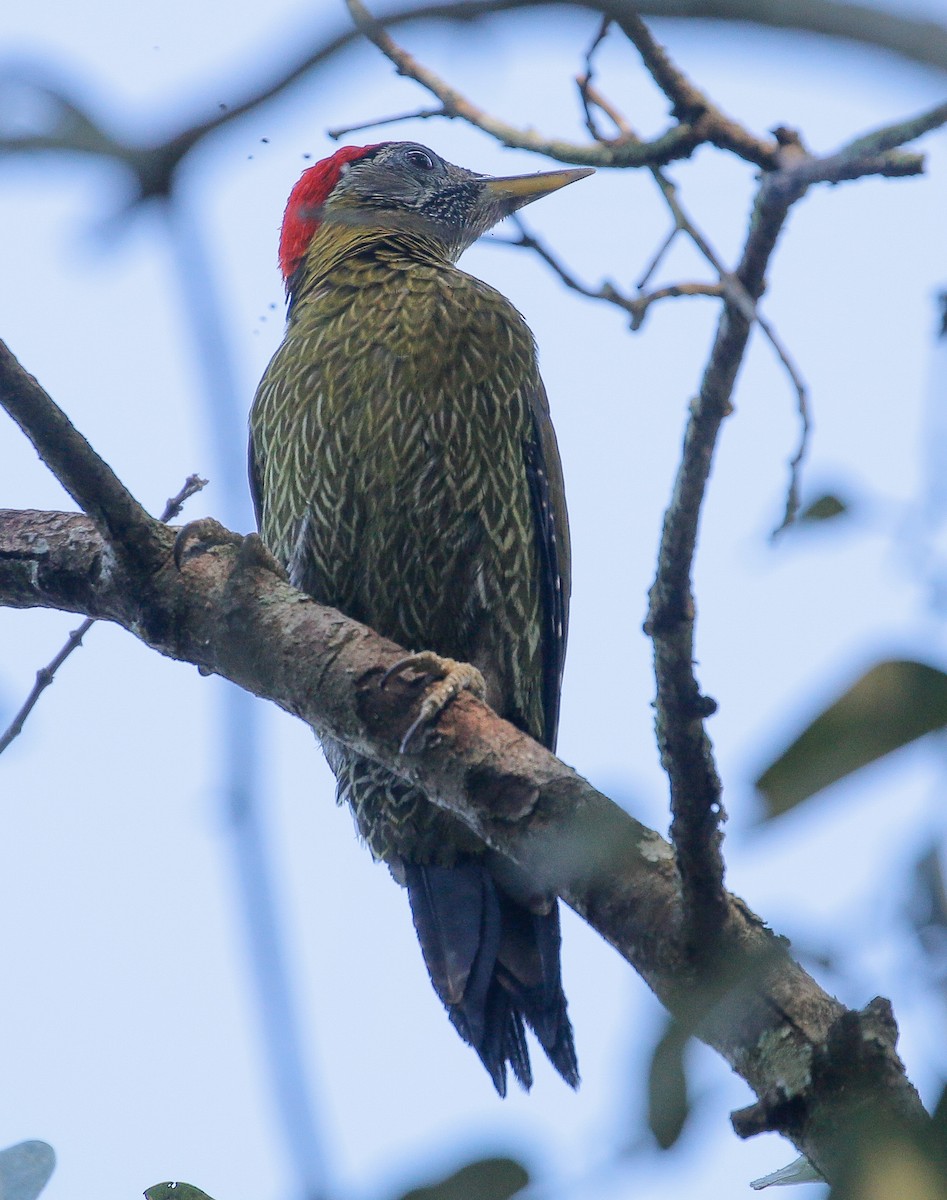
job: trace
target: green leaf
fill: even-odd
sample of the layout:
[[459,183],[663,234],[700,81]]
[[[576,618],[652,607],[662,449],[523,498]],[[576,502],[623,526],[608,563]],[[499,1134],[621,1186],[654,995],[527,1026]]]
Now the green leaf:
[[822,789],[886,755],[947,724],[947,674],[924,663],[907,660],[894,660],[878,663],[846,690],[835,702],[822,712],[760,776],[756,784],[766,803],[768,819],[789,810]]
[[684,1063],[684,1052],[690,1036],[676,1020],[670,1019],[654,1050],[649,1073],[649,1101],[648,1124],[661,1149],[668,1149],[675,1144],[682,1131],[690,1111],[687,1081]]
[[212,1200],[207,1194],[195,1186],[186,1183],[169,1181],[152,1186],[144,1192],[145,1200]]
[[43,1190],[55,1167],[55,1153],[47,1143],[37,1140],[27,1140],[0,1151],[0,1200],[35,1200]]
[[818,523],[834,519],[849,512],[850,506],[847,502],[834,493],[825,493],[814,500],[803,508],[796,517],[796,521],[800,523]]
[[510,1158],[497,1157],[483,1159],[470,1163],[437,1183],[412,1190],[404,1194],[401,1200],[507,1200],[529,1183],[529,1174],[520,1163]]

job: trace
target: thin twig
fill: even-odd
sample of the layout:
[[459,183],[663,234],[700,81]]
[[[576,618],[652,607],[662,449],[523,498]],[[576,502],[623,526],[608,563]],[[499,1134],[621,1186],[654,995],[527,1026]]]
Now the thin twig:
[[159,520],[163,523],[167,523],[179,516],[187,500],[202,490],[208,484],[208,480],[202,478],[195,473],[188,476],[180,491],[173,497],[168,499]]
[[[696,144],[711,143],[765,169],[771,169],[776,165],[777,145],[770,139],[758,137],[725,113],[672,62],[665,48],[656,41],[646,24],[636,12],[621,11],[616,17],[616,22],[638,51],[645,67],[671,103],[672,113],[679,123],[679,128],[689,129]],[[663,164],[655,159],[647,165],[659,166]]]
[[594,107],[603,107],[594,103],[589,96],[589,92],[594,74],[594,57],[598,48],[604,41],[607,36],[611,23],[610,17],[604,16],[602,21],[585,54],[585,70],[576,80],[584,113],[586,127],[593,139],[597,142],[602,142],[606,140],[599,129],[594,117]]
[[[777,146],[771,139],[759,139],[723,114],[670,61],[665,53],[652,39],[628,4],[588,5],[612,17],[633,41],[646,47],[648,70],[673,91],[675,107],[686,111],[662,134],[650,141],[620,138],[612,142],[578,143],[543,136],[533,130],[519,128],[487,112],[402,48],[361,0],[345,0],[355,26],[395,65],[398,73],[416,81],[439,99],[447,117],[460,117],[510,147],[530,150],[562,161],[591,166],[638,166],[661,165],[676,159],[689,157],[700,144],[708,142],[722,145],[760,167],[775,167]],[[686,96],[687,104],[677,102]]]
[[772,325],[747,293],[738,276],[727,270],[708,240],[685,211],[678,198],[676,185],[661,169],[653,169],[652,174],[672,215],[674,226],[665,244],[665,250],[678,230],[685,234],[704,258],[718,273],[723,294],[737,307],[744,317],[756,323],[773,349],[790,380],[795,393],[801,428],[797,449],[789,464],[790,475],[783,519],[772,536],[776,536],[793,522],[799,508],[800,477],[802,464],[807,453],[811,426],[807,387],[798,367]]
[[520,232],[517,238],[493,238],[490,243],[526,249],[534,252],[552,269],[564,286],[588,298],[606,302],[621,308],[631,316],[630,327],[634,330],[640,329],[649,306],[663,299],[685,296],[722,297],[727,293],[724,285],[700,282],[684,282],[668,285],[634,297],[629,297],[621,292],[611,283],[606,280],[597,290],[581,282],[536,235],[527,230],[521,218],[515,215],[510,219]]
[[[34,684],[26,699],[0,738],[0,755],[4,752],[20,733],[43,692],[53,683],[56,673],[71,654],[82,644],[82,640],[95,623],[94,619],[87,618],[77,629],[69,633],[67,640],[55,657],[48,664],[37,671]],[[177,495],[167,500],[165,508],[160,518],[162,522],[169,522],[179,515],[185,502],[204,487],[208,481],[192,473]]]
[[[659,168],[651,168],[651,173],[672,216],[672,228],[652,258],[637,284],[640,292],[653,275],[678,234],[683,232],[717,273],[720,281],[719,292],[728,298],[748,320],[756,322],[781,362],[794,388],[801,427],[798,446],[789,464],[790,476],[783,519],[771,536],[776,537],[793,522],[798,511],[801,467],[807,453],[811,425],[807,387],[798,368],[770,322],[763,316],[746,292],[737,276],[727,270],[713,247],[679,202],[676,184]],[[621,113],[596,89],[592,87],[588,76],[580,82],[585,103],[599,108],[608,115],[624,137],[634,136],[634,131]],[[667,294],[714,294],[690,291],[677,293],[660,289],[638,299],[645,302],[632,324],[633,330],[641,327],[647,305]],[[798,138],[781,130],[784,142],[799,146]],[[876,143],[869,143],[871,151],[878,149]],[[587,73],[592,63],[587,55]]]
[[448,117],[452,116],[442,105],[436,108],[422,109],[368,120],[349,125],[326,129],[326,135],[333,140],[337,140],[354,132],[409,120],[422,119],[428,119],[436,117]]
[[653,277],[677,236],[681,231],[679,227],[672,225],[666,236],[657,248],[635,285],[637,290],[641,292]]
[[23,704],[0,738],[0,754],[2,754],[21,732],[27,719],[35,707],[44,690],[53,682],[56,673],[69,656],[82,642],[83,637],[95,623],[94,619],[86,618],[78,628],[69,633],[67,640],[55,657],[44,667],[37,670],[35,681],[31,690]]
[[641,328],[648,310],[652,304],[665,299],[683,297],[707,297],[720,299],[726,296],[724,284],[717,284],[694,282],[681,282],[660,287],[641,295],[630,302],[634,314],[630,328],[635,331]]
[[519,234],[518,238],[492,238],[490,244],[501,244],[530,250],[537,254],[554,272],[566,287],[586,297],[607,302],[622,308],[634,319],[636,312],[636,301],[625,296],[607,281],[597,289],[593,289],[576,278],[561,262],[546,245],[527,229],[519,215],[513,215],[509,220],[517,229]]
[[797,449],[789,461],[789,479],[783,516],[779,524],[771,533],[770,540],[774,540],[793,524],[800,508],[800,483],[802,467],[808,452],[812,425],[808,396],[808,389],[795,364],[772,326],[757,310],[757,323],[778,356],[785,370],[792,381],[796,394],[796,404],[800,427]]

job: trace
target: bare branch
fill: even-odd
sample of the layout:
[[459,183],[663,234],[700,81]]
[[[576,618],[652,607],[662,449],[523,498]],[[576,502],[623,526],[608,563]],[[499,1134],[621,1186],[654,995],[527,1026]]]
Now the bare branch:
[[[793,523],[799,508],[801,468],[807,454],[811,424],[807,387],[798,368],[778,334],[743,287],[738,276],[728,270],[708,240],[685,211],[678,198],[677,187],[661,168],[651,167],[652,174],[671,213],[673,226],[649,263],[637,285],[640,291],[654,274],[678,233],[685,233],[720,278],[720,289],[708,284],[670,285],[632,300],[621,296],[608,283],[596,291],[578,284],[547,249],[530,237],[513,244],[528,245],[550,264],[566,285],[589,297],[619,304],[632,313],[631,329],[636,330],[642,325],[647,308],[656,300],[678,295],[724,294],[748,320],[756,322],[771,345],[793,385],[801,427],[798,446],[789,463],[790,475],[783,518],[771,536],[776,537]],[[866,175],[910,175],[923,168],[923,160],[918,154],[890,154],[894,148],[944,123],[947,118],[947,105],[939,105],[924,113],[859,137],[832,155],[819,160],[806,155],[809,166],[805,171],[799,163],[800,180],[805,176],[811,182],[837,182]],[[637,135],[623,114],[591,85],[592,55],[607,31],[607,20],[586,53],[586,74],[577,79],[591,132],[596,132],[591,108],[600,108],[611,119],[623,138],[634,139]],[[797,134],[780,128],[776,137],[785,148],[805,154]]]
[[[37,671],[34,685],[20,708],[0,738],[0,755],[20,735],[26,722],[44,691],[52,684],[59,669],[70,655],[82,644],[82,640],[95,623],[95,619],[86,619],[78,628],[70,633],[66,641],[51,662]],[[179,492],[172,498],[168,499],[160,519],[165,524],[179,515],[188,499],[205,487],[208,481],[193,473],[186,480]]]
[[797,366],[774,328],[745,291],[738,277],[727,269],[707,239],[686,212],[678,199],[677,188],[664,172],[656,169],[652,173],[672,214],[674,226],[640,282],[639,287],[650,277],[678,232],[685,233],[706,260],[718,273],[722,293],[735,304],[745,317],[756,322],[778,357],[794,388],[801,427],[798,447],[790,462],[790,476],[783,518],[773,537],[793,523],[799,507],[799,482],[802,464],[808,449],[808,442],[811,426],[806,385]]
[[[680,463],[670,504],[665,514],[656,577],[650,592],[646,631],[653,640],[656,683],[656,731],[662,762],[670,781],[672,817],[671,836],[678,853],[692,951],[698,961],[715,946],[714,932],[725,920],[720,823],[724,818],[720,782],[704,721],[717,705],[702,694],[693,669],[695,606],[690,581],[700,514],[720,425],[731,410],[731,396],[753,322],[728,297],[719,322],[716,338],[699,392],[691,406]],[[806,185],[792,179],[790,171],[764,175],[737,277],[754,304],[762,293],[766,269],[792,203],[806,192]]]
[[[719,18],[810,30],[861,40],[947,71],[947,32],[941,24],[837,0],[782,0],[779,5],[761,5],[754,0],[627,0],[437,0],[400,8],[383,16],[386,27],[438,19],[455,23],[475,21],[494,14],[555,4],[587,9],[616,20],[641,14]],[[317,67],[330,60],[361,37],[358,29],[342,29],[321,41],[279,71],[271,81],[251,89],[236,102],[218,104],[213,112],[198,118],[160,144],[125,142],[72,100],[65,82],[53,86],[22,73],[6,72],[3,80],[32,88],[52,106],[54,118],[48,129],[36,135],[0,137],[0,150],[6,153],[56,149],[99,155],[120,164],[135,176],[138,201],[171,194],[181,161],[223,126],[239,119],[293,86]],[[644,165],[653,161],[667,162],[690,154],[701,139],[689,127],[678,125],[656,140],[643,145],[575,146],[562,141],[547,142],[506,126],[513,140],[504,142],[590,165]],[[256,59],[253,68],[236,72],[238,78],[254,78]],[[750,140],[757,150],[768,143]]]
[[[775,537],[793,522],[799,507],[799,483],[802,464],[806,455],[811,424],[806,386],[799,370],[774,328],[749,297],[737,276],[728,270],[708,240],[679,202],[677,186],[661,168],[651,167],[650,171],[672,216],[673,225],[636,284],[640,293],[652,277],[678,234],[685,234],[718,275],[719,284],[692,283],[668,285],[632,298],[623,295],[607,282],[596,290],[581,284],[535,236],[528,233],[519,220],[520,238],[510,244],[534,250],[554,270],[565,285],[587,297],[615,304],[630,312],[632,331],[640,329],[651,304],[659,300],[686,295],[727,297],[748,320],[756,322],[776,353],[794,388],[801,425],[798,447],[789,464],[790,476],[783,519],[771,536]],[[592,111],[597,108],[606,113],[624,138],[635,139],[637,135],[623,114],[591,84],[592,55],[606,33],[607,21],[602,26],[586,55],[586,74],[577,78],[590,130],[594,133],[596,128]]]
[[[221,529],[210,551],[184,554],[180,570],[173,561],[173,534],[161,526],[164,557],[148,589],[101,565],[112,553],[89,519],[79,514],[0,512],[0,604],[59,607],[117,621],[157,651],[232,680],[416,784],[470,825],[487,844],[524,866],[542,888],[557,892],[637,969],[665,1004],[726,1058],[760,1096],[768,1127],[783,1131],[830,1179],[841,1155],[834,1139],[847,1128],[850,1098],[871,1096],[888,1119],[923,1120],[923,1112],[890,1043],[883,1060],[896,1085],[877,1088],[878,1064],[860,1063],[834,1087],[820,1091],[810,1086],[814,1064],[827,1058],[834,1029],[850,1015],[787,956],[785,945],[739,901],[725,895],[725,918],[717,937],[729,971],[708,981],[691,973],[675,857],[664,840],[635,821],[548,752],[467,693],[451,704],[437,723],[437,736],[416,753],[401,755],[397,749],[424,692],[418,682],[396,674],[383,690],[377,681],[405,652],[398,646],[291,588],[271,571],[255,535],[244,540]],[[782,1108],[769,1104],[773,1096],[784,1096]]]
[[452,115],[442,106],[430,109],[420,109],[408,112],[368,120],[349,125],[326,129],[326,135],[335,141],[354,132],[409,120],[428,119],[436,117],[448,117]]
[[449,117],[462,118],[507,146],[530,150],[565,162],[596,166],[653,166],[689,156],[703,142],[721,145],[760,166],[774,167],[777,147],[773,142],[755,137],[723,114],[671,64],[665,52],[654,41],[628,3],[603,3],[590,6],[613,18],[639,49],[649,70],[671,98],[678,120],[664,134],[650,141],[623,138],[591,145],[544,137],[532,130],[522,130],[482,109],[396,43],[361,0],[345,0],[356,27],[394,64],[399,73],[418,82],[438,99]]
[[[616,18],[616,22],[637,49],[647,70],[671,103],[673,114],[680,123],[680,127],[690,129],[697,143],[709,142],[763,168],[772,168],[775,164],[776,147],[772,140],[758,138],[733,119],[727,116],[672,62],[665,49],[658,44],[641,18],[633,11],[622,11]],[[659,166],[663,163],[655,160],[648,165]]]
[[[715,709],[715,703],[702,695],[694,671],[694,602],[690,580],[700,514],[720,425],[731,410],[732,392],[749,337],[755,305],[763,291],[767,267],[792,205],[816,182],[835,182],[877,172],[897,140],[889,126],[874,141],[871,134],[821,160],[807,153],[796,138],[779,130],[784,166],[763,175],[736,279],[750,301],[751,315],[728,294],[698,396],[692,403],[686,431],[683,455],[664,522],[656,578],[651,590],[646,630],[653,639],[657,687],[656,728],[662,762],[671,782],[672,839],[678,852],[691,944],[696,955],[713,943],[713,932],[725,918],[720,822],[724,818],[720,783],[704,721]],[[905,139],[936,119],[947,120],[947,106],[897,127]]]
[[37,671],[34,684],[25,701],[0,738],[0,755],[20,735],[27,719],[35,707],[44,690],[52,684],[56,673],[72,652],[80,646],[83,638],[96,622],[93,618],[86,618],[78,628],[69,633],[67,640],[54,658],[44,667]]
[[588,298],[603,301],[621,308],[629,314],[631,330],[638,330],[643,323],[647,311],[651,304],[667,298],[686,296],[700,296],[720,298],[727,294],[724,284],[712,284],[697,282],[689,282],[667,285],[636,297],[630,297],[621,293],[612,283],[605,281],[597,290],[582,283],[536,235],[527,230],[521,218],[514,216],[511,220],[520,232],[516,239],[494,238],[491,243],[530,250],[536,253],[553,271],[566,287]]
[[157,553],[156,531],[161,525],[150,517],[46,393],[34,378],[25,372],[7,347],[0,341],[0,403],[30,440],[40,456],[80,507],[92,517],[115,546],[117,555],[134,561],[139,568],[147,569]]
[[794,523],[800,507],[800,484],[802,468],[807,454],[812,426],[807,386],[791,356],[772,326],[757,310],[757,322],[779,358],[794,387],[796,395],[796,406],[800,424],[799,438],[796,450],[789,461],[789,476],[783,517],[769,537],[773,541]]
[[208,481],[195,473],[188,476],[183,486],[175,496],[167,500],[159,520],[163,523],[167,523],[177,518],[180,514],[187,500],[207,486]]
[[[594,55],[607,36],[611,23],[611,18],[605,15],[585,55],[585,71],[576,78],[579,93],[585,117],[586,127],[594,140],[601,143],[607,140],[599,129],[594,117],[594,108],[599,107],[606,115],[612,116],[599,99],[591,95],[592,81],[594,74]],[[620,124],[612,117],[616,127],[621,132]]]
[[636,0],[636,8],[644,16],[738,21],[772,28],[801,30],[851,41],[886,50],[943,71],[947,69],[947,29],[942,22],[901,11],[901,6],[879,7],[873,4],[850,3],[845,0],[770,0],[766,4],[756,0]]
[[665,299],[683,297],[699,297],[722,298],[725,294],[725,286],[721,284],[713,284],[697,282],[684,282],[680,283],[665,285],[643,294],[631,301],[634,316],[631,325],[632,330],[637,330],[642,326],[647,312],[652,304]]
[[[923,1121],[923,1111],[889,1040],[871,1059],[836,1054],[837,1030],[859,1031],[861,1016],[844,1011],[786,954],[786,947],[742,903],[722,892],[714,943],[726,971],[693,973],[687,845],[675,857],[661,837],[637,823],[547,751],[468,694],[455,701],[438,721],[437,734],[417,753],[401,754],[398,749],[424,692],[423,681],[395,674],[383,690],[377,682],[405,650],[290,587],[271,569],[272,559],[254,534],[245,539],[204,521],[199,546],[177,555],[173,532],[156,521],[148,530],[154,548],[145,587],[135,553],[122,553],[112,539],[113,519],[104,538],[88,518],[77,514],[0,512],[0,603],[20,607],[43,605],[115,621],[160,653],[228,678],[423,788],[433,801],[458,815],[490,846],[523,866],[542,889],[557,892],[635,966],[666,1005],[727,1059],[760,1096],[755,1123],[787,1134],[829,1179],[839,1166],[853,1103],[873,1105],[889,1122]],[[61,482],[76,484],[76,469],[61,448],[48,444],[47,427],[61,412],[6,352],[3,402],[21,415]],[[711,361],[722,380],[707,379],[695,412],[677,495],[700,498],[703,485],[692,450],[708,455],[705,429],[720,425],[739,352]],[[747,290],[761,286],[762,271],[792,197],[784,186],[768,188],[765,180],[751,239],[767,239],[744,254]],[[655,589],[687,585],[689,514],[669,509],[661,571]],[[79,487],[91,509],[108,513],[111,500],[126,501],[124,489],[83,439]],[[679,640],[693,632],[669,622],[655,631],[656,659],[664,654],[673,673]],[[718,343],[738,352],[750,325],[728,304]],[[663,751],[678,718],[658,687]],[[666,606],[654,605],[655,619],[668,619],[680,595],[668,592]],[[76,431],[67,422],[62,430],[66,445],[75,447]]]
[[623,295],[610,283],[606,281],[596,290],[582,283],[572,273],[545,244],[527,229],[522,219],[515,215],[509,219],[517,228],[519,235],[516,239],[493,238],[490,244],[506,245],[533,251],[551,268],[565,286],[588,298],[605,301],[624,309],[635,320],[637,302]]
[[658,246],[635,285],[638,291],[642,291],[655,274],[664,258],[669,251],[681,229],[673,225],[664,239]]

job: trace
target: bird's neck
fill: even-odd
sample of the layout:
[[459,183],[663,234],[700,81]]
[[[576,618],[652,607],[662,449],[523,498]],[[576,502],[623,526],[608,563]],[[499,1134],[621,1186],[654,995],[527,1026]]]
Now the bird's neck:
[[450,250],[441,240],[416,229],[384,227],[328,220],[318,228],[311,241],[305,257],[290,285],[293,302],[331,282],[331,277],[353,260],[376,263],[380,270],[405,271],[414,266],[436,267],[447,270],[454,269]]

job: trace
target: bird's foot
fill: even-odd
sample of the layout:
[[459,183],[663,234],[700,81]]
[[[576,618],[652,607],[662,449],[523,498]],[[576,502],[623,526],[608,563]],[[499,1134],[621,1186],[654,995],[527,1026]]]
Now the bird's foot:
[[379,684],[383,688],[391,676],[407,669],[435,678],[437,681],[424,698],[418,715],[405,734],[400,745],[400,753],[407,753],[412,742],[418,733],[433,723],[450,702],[462,691],[469,691],[482,701],[486,695],[486,683],[480,671],[472,664],[442,657],[431,651],[423,651],[405,657],[397,662],[384,673]]
[[220,546],[237,547],[240,568],[258,567],[277,575],[283,582],[288,580],[287,572],[255,532],[245,536],[229,531],[213,518],[202,518],[189,523],[182,527],[175,540],[173,551],[174,562],[179,570],[186,560],[211,551]]
[[274,574],[284,582],[289,582],[289,575],[283,564],[279,561],[257,533],[250,533],[243,538],[240,547],[239,556],[239,562],[242,567],[250,566],[259,568]]
[[174,565],[180,570],[186,560],[208,552],[218,545],[239,546],[243,540],[242,536],[229,531],[215,519],[208,517],[190,522],[183,526],[176,536],[173,549]]

